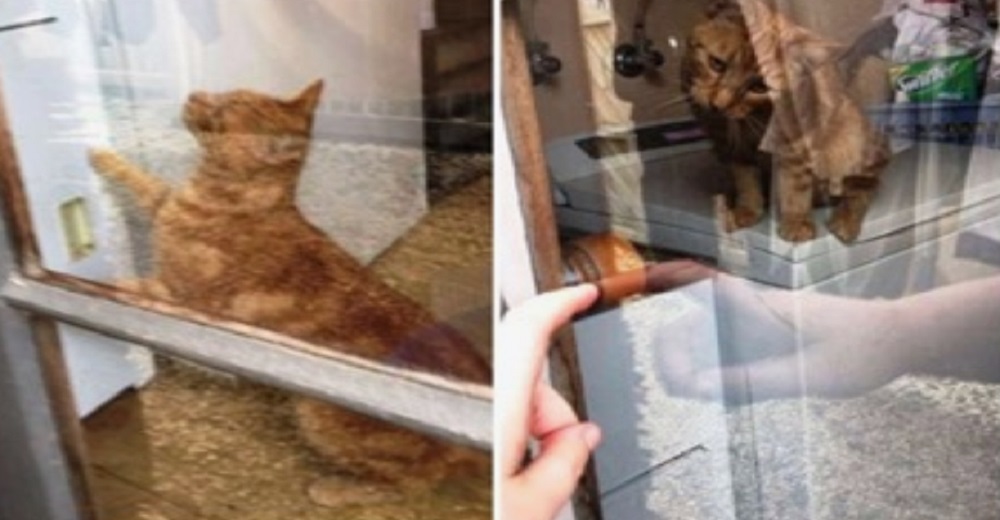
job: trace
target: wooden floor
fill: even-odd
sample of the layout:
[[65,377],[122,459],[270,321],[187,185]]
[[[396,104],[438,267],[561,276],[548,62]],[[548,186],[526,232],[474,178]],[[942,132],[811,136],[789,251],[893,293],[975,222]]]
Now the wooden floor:
[[[491,476],[445,483],[432,493],[407,499],[405,506],[389,505],[375,508],[335,510],[312,505],[304,492],[309,483],[330,469],[298,439],[284,392],[162,358],[155,381],[143,389],[125,394],[83,421],[97,504],[104,520],[191,520],[214,519],[268,520],[404,520],[491,519]],[[491,182],[487,175],[437,202],[422,222],[374,262],[373,269],[401,291],[425,303],[439,316],[464,332],[488,355],[491,335]]]

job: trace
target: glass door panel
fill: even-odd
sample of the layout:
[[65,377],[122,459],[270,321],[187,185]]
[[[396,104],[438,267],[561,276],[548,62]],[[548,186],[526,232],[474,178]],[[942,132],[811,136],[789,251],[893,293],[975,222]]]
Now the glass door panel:
[[[622,272],[640,268],[643,274],[626,295],[578,320],[574,327],[585,410],[604,429],[605,439],[595,456],[596,491],[604,518],[987,518],[997,508],[996,410],[1000,357],[996,354],[995,297],[999,266],[996,120],[995,6],[972,2],[855,2],[849,7],[751,0],[705,4],[619,0],[608,3],[566,1],[521,9],[522,20],[563,64],[563,71],[536,83],[534,90],[568,283],[602,278],[606,291],[620,286]],[[589,112],[578,109],[580,92],[588,99]]]
[[[80,418],[85,446],[76,454],[101,518],[255,518],[320,517],[397,518],[488,517],[492,328],[491,41],[492,8],[488,2],[380,4],[347,0],[321,0],[293,3],[51,0],[0,6],[0,80],[5,134],[0,136],[2,207],[13,232],[9,254],[1,255],[3,303],[56,322],[67,373],[48,374],[60,412],[56,419]],[[73,421],[61,440],[70,449],[80,440]]]

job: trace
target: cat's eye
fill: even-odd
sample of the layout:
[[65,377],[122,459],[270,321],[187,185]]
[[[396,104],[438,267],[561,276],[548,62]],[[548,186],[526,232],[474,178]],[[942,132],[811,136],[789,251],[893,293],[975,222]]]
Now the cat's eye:
[[717,73],[723,73],[727,68],[727,62],[715,56],[709,56],[708,64],[711,70]]

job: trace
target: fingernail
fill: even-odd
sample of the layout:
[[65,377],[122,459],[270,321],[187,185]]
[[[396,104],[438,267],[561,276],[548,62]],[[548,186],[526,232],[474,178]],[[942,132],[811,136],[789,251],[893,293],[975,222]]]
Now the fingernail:
[[592,423],[584,423],[581,434],[583,440],[590,450],[594,450],[600,442],[601,438],[601,432],[599,427]]

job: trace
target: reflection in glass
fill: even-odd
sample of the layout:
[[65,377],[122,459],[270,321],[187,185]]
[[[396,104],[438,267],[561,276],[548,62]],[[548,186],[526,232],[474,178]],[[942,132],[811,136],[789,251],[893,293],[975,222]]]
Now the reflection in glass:
[[[364,483],[360,466],[333,463],[311,448],[298,429],[292,404],[298,397],[276,389],[203,369],[181,361],[163,358],[157,359],[157,377],[143,389],[127,392],[82,421],[94,483],[94,498],[103,520],[153,519],[192,520],[206,518],[301,519],[352,518],[460,518],[490,518],[490,484],[487,455],[437,445],[433,447],[434,457],[423,457],[406,471],[392,477],[409,483],[395,486],[393,494],[371,491],[372,497],[381,493],[379,502],[352,506],[348,501],[329,507],[317,505],[308,492],[318,479],[337,480],[344,495]],[[440,455],[452,454],[451,462],[464,461],[465,467],[442,479],[429,480],[419,466],[441,464]],[[372,460],[378,460],[378,453],[368,453]]]
[[[46,25],[21,25],[3,34],[4,94],[45,268],[119,286],[223,318],[234,319],[320,343],[354,343],[354,353],[378,360],[484,382],[488,380],[490,284],[490,209],[488,116],[478,98],[489,98],[489,46],[479,45],[479,32],[453,30],[464,21],[470,29],[490,24],[488,3],[454,12],[413,3],[395,10],[343,0],[318,0],[287,8],[261,2],[258,9],[222,2],[57,2],[33,9],[11,8],[10,16],[29,19],[40,10],[54,21]],[[450,139],[441,138],[440,126],[449,125]],[[465,142],[455,136],[469,131]]]
[[[995,174],[1000,146],[992,129],[997,118],[994,2],[854,2],[850,7],[750,0],[703,4],[618,0],[605,5],[580,1],[580,27],[562,30],[583,39],[591,76],[575,83],[595,104],[592,121],[567,116],[568,92],[551,85],[538,85],[539,113],[554,188],[558,226],[569,249],[578,237],[612,232],[633,242],[648,262],[693,258],[702,264],[695,277],[673,277],[652,294],[587,316],[575,324],[587,413],[604,428],[605,440],[595,456],[598,489],[605,518],[990,518],[997,508],[1000,356],[996,355],[995,308],[1000,261],[1000,185]],[[613,71],[610,57],[616,45],[630,43],[641,23],[642,33],[668,60],[631,78]]]
[[[111,285],[223,320],[239,321],[392,366],[428,371],[481,384],[490,383],[491,225],[489,130],[490,63],[489,2],[464,3],[460,11],[431,3],[318,0],[279,5],[269,1],[56,1],[0,6],[0,25],[12,29],[0,32],[3,97],[45,269]],[[318,401],[259,392],[253,385],[225,386],[212,376],[169,362],[155,364],[147,351],[67,327],[60,328],[79,411],[98,426],[121,419],[144,443],[132,456],[114,451],[134,441],[110,432],[106,445],[96,444],[94,464],[103,470],[120,463],[126,469],[101,485],[137,487],[158,505],[142,514],[154,517],[245,517],[330,516],[330,510],[396,518],[440,518],[453,508],[474,519],[488,514],[488,455],[443,443]],[[272,453],[248,470],[229,465],[268,451],[253,436],[277,440],[296,447]],[[277,476],[289,459],[302,460],[312,452],[318,456],[295,467],[301,474],[285,481]],[[155,400],[138,415],[124,401],[142,402]],[[468,478],[475,491],[464,495],[455,479]],[[206,394],[176,402],[187,390],[204,390]],[[269,433],[250,426],[282,424]]]

